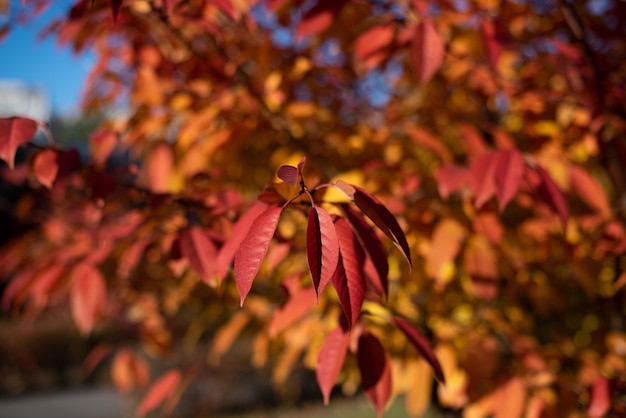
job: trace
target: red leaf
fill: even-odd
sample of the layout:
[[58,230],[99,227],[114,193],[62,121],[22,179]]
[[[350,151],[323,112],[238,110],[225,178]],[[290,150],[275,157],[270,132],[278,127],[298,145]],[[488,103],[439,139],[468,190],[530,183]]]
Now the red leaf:
[[277,174],[276,172],[278,178],[294,187],[297,187],[299,180],[299,175],[298,170],[296,167],[288,165],[283,165],[277,169]]
[[361,385],[366,394],[377,410],[377,417],[382,417],[383,412],[391,394],[391,372],[388,355],[376,337],[368,333],[364,333],[359,337],[357,359],[358,365],[361,375]]
[[449,150],[443,145],[442,141],[425,129],[413,123],[408,123],[404,125],[406,131],[414,142],[418,145],[426,148],[434,153],[444,162],[449,162],[453,160],[453,157]]
[[123,0],[110,0],[110,6],[111,8],[114,21],[116,21],[122,4]]
[[420,334],[415,327],[407,321],[399,317],[394,317],[393,321],[400,330],[406,335],[409,340],[417,349],[425,360],[430,364],[433,369],[435,376],[440,382],[445,384],[445,378],[440,364],[434,353],[428,340]]
[[590,418],[601,418],[607,413],[610,408],[611,404],[609,389],[609,380],[601,375],[594,383],[591,389],[591,397],[587,412]]
[[217,258],[217,276],[220,283],[224,280],[236,252],[253,222],[263,211],[267,209],[268,205],[259,201],[255,201],[240,217],[235,224],[233,228],[230,236],[219,250]]
[[21,145],[29,142],[34,135],[37,129],[37,122],[31,119],[18,117],[13,117],[9,118],[0,118],[0,159],[4,160],[12,170],[14,167],[14,160],[17,148]]
[[212,286],[216,286],[217,270],[217,248],[213,242],[202,228],[193,226],[186,229],[181,232],[179,239],[180,249],[182,253],[189,261],[190,265],[207,285]]
[[387,295],[388,289],[388,275],[389,267],[386,253],[384,248],[377,236],[375,232],[360,214],[351,208],[349,204],[342,204],[341,207],[348,221],[354,229],[363,247],[366,251],[375,268],[376,277],[371,277],[372,283],[381,294]]
[[268,333],[271,338],[273,338],[292,324],[304,316],[316,303],[316,293],[314,287],[309,287],[299,291],[290,298],[284,306],[274,312],[268,327]]
[[538,165],[534,167],[540,178],[541,182],[538,187],[538,191],[545,200],[558,215],[564,230],[566,229],[567,223],[569,216],[567,205],[565,197],[561,191],[544,168]]
[[356,39],[354,45],[354,50],[355,54],[359,60],[363,61],[366,69],[370,69],[375,67],[382,61],[388,58],[390,51],[387,49],[393,40],[394,34],[393,26],[388,25],[377,25],[360,34]]
[[445,44],[434,25],[431,19],[424,19],[421,23],[417,25],[411,48],[411,56],[418,78],[421,83],[428,83],[443,64],[445,56]]
[[340,262],[331,280],[334,287],[339,297],[340,302],[350,325],[353,326],[356,322],[360,313],[365,294],[365,283],[363,275],[364,252],[352,230],[346,220],[342,218],[338,218],[335,223],[341,254],[339,258]]
[[484,19],[481,23],[481,34],[484,45],[490,62],[493,67],[497,69],[498,60],[502,51],[502,43],[498,38],[496,28],[493,21]]
[[468,157],[469,161],[472,161],[479,156],[488,152],[488,148],[479,132],[472,126],[468,124],[462,123],[459,127],[461,135]]
[[117,145],[118,141],[118,134],[113,130],[101,128],[90,135],[89,140],[91,155],[94,163],[99,165],[105,163]]
[[29,292],[34,306],[38,308],[43,308],[46,304],[52,290],[62,276],[65,266],[64,264],[53,264],[47,268],[33,280]]
[[494,177],[496,192],[498,198],[500,212],[504,209],[511,199],[516,195],[522,181],[524,170],[524,162],[522,154],[516,150],[504,151],[496,153],[495,158],[496,158],[495,165]]
[[240,296],[242,305],[251,288],[254,279],[259,270],[266,255],[283,209],[282,207],[271,206],[267,209],[254,220],[248,232],[242,241],[235,255],[234,260],[235,279]]
[[74,320],[82,334],[88,334],[92,329],[96,321],[104,312],[106,306],[107,292],[106,286],[104,278],[98,269],[90,264],[82,263],[75,266],[72,271],[71,278],[72,282],[71,289],[71,309]]
[[135,411],[135,415],[141,417],[145,416],[149,412],[160,406],[177,388],[181,381],[182,376],[179,370],[174,369],[167,372],[160,377],[150,388],[147,393],[143,398]]
[[329,214],[322,207],[312,206],[309,212],[306,237],[308,262],[314,285],[318,299],[320,294],[331,278],[336,270],[339,257],[339,247],[337,235],[333,222]]
[[587,171],[577,166],[572,166],[570,169],[570,174],[571,184],[577,195],[590,207],[596,210],[605,218],[610,218],[612,210],[605,191],[602,186],[595,177]]
[[447,199],[452,193],[463,190],[464,188],[468,186],[469,180],[469,169],[453,164],[445,164],[437,169],[435,176],[437,183],[439,193],[443,199]]
[[497,160],[493,151],[478,157],[472,164],[470,168],[470,184],[475,200],[475,208],[481,208],[496,192],[496,188],[494,174]]
[[320,351],[318,357],[316,369],[316,375],[317,381],[324,398],[324,404],[328,405],[331,393],[338,376],[342,369],[349,344],[350,335],[339,326],[328,334]]
[[301,38],[310,35],[315,35],[325,30],[330,27],[338,14],[348,0],[318,0],[314,6],[303,15],[301,20],[296,29],[296,38]]
[[38,181],[44,186],[48,188],[51,188],[56,178],[59,168],[57,160],[58,155],[56,151],[49,149],[44,149],[46,150],[39,151],[34,158],[32,168],[34,174]]
[[412,265],[410,251],[405,235],[394,216],[379,200],[366,191],[359,187],[352,185],[355,189],[354,198],[354,202],[361,211],[373,221],[376,226],[382,230],[387,236],[400,250],[411,267]]

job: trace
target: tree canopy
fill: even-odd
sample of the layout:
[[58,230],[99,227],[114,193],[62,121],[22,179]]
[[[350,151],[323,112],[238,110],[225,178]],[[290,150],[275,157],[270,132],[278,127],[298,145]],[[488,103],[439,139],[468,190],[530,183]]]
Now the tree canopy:
[[[26,232],[13,237],[0,251],[0,274],[7,279],[1,305],[20,317],[33,318],[48,309],[66,309],[85,336],[103,326],[124,331],[142,343],[141,349],[117,346],[98,357],[113,356],[112,379],[122,391],[138,386],[147,391],[136,412],[141,416],[163,404],[171,410],[197,369],[216,363],[241,334],[253,335],[253,365],[272,363],[274,383],[282,384],[298,361],[314,369],[326,404],[336,383],[350,394],[360,385],[381,417],[390,398],[403,394],[410,416],[421,416],[431,399],[468,417],[615,416],[626,413],[626,292],[625,253],[626,145],[626,3],[622,1],[424,0],[81,0],[45,32],[78,53],[90,51],[98,58],[86,85],[83,107],[88,112],[115,110],[89,137],[89,155],[54,145],[29,142],[37,129],[49,132],[45,122],[19,117],[0,119],[0,159],[5,161],[2,180],[22,190],[9,209],[14,220],[30,225]],[[165,356],[180,344],[191,345],[208,340],[210,348],[205,364],[186,360],[151,381],[145,358]],[[22,7],[8,11],[16,17],[33,16],[47,0],[25,0]],[[14,165],[17,149],[26,149],[26,156]]]

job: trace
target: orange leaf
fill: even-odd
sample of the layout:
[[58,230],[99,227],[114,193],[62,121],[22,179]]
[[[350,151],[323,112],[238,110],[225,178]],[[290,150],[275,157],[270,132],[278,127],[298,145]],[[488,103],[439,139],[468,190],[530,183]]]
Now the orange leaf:
[[47,188],[51,188],[57,176],[59,169],[58,163],[57,161],[58,155],[56,151],[50,149],[47,149],[37,152],[33,160],[32,169],[35,176],[40,183]]
[[571,185],[578,196],[590,207],[598,211],[604,218],[611,218],[611,207],[606,193],[599,182],[587,171],[577,166],[571,166],[570,171]]
[[207,285],[212,286],[216,286],[217,270],[216,266],[217,254],[217,248],[213,242],[201,227],[190,227],[182,231],[179,238],[180,242],[180,248],[183,255],[188,259],[191,266]]
[[139,404],[134,414],[139,417],[143,417],[149,412],[155,409],[165,402],[179,386],[182,376],[180,370],[174,369],[162,375],[150,388]]
[[315,306],[316,300],[316,290],[312,287],[308,287],[294,294],[281,308],[274,311],[268,327],[268,333],[271,338],[273,338],[292,324],[304,316],[311,308]]
[[71,286],[71,307],[73,318],[79,329],[84,334],[88,334],[92,329],[96,321],[104,312],[106,306],[107,294],[106,284],[104,278],[98,269],[92,265],[87,263],[82,263],[75,266],[71,274],[72,285]]

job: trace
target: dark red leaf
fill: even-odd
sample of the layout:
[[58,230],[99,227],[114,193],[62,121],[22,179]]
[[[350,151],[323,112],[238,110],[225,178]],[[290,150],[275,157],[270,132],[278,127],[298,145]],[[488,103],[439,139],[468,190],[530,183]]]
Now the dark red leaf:
[[308,220],[306,237],[308,262],[314,285],[318,298],[321,293],[335,272],[339,258],[339,245],[335,226],[328,212],[320,207],[315,206],[310,209]]
[[104,278],[98,269],[90,264],[82,263],[75,266],[72,271],[71,278],[72,282],[71,287],[71,309],[74,320],[82,334],[88,334],[92,329],[96,321],[104,312],[106,306],[107,294],[106,284]]
[[214,286],[217,284],[217,249],[214,243],[201,227],[194,226],[185,229],[180,233],[179,240],[180,249],[183,256],[189,260],[190,265],[207,285]]
[[296,29],[296,37],[301,38],[310,35],[315,35],[325,30],[330,27],[342,8],[349,0],[318,0],[314,6],[303,15],[301,20]]
[[34,135],[37,129],[37,122],[31,119],[19,117],[13,117],[9,118],[0,118],[0,159],[4,160],[12,170],[14,167],[14,160],[17,148],[21,145],[29,142]]
[[316,369],[316,375],[317,381],[324,398],[324,404],[328,405],[331,393],[338,376],[342,369],[349,344],[350,336],[340,325],[330,333],[326,338],[319,353]]
[[524,162],[522,154],[516,150],[496,152],[496,158],[494,176],[497,197],[499,202],[499,208],[501,212],[509,202],[517,193],[523,178],[524,170]]
[[494,176],[497,158],[495,158],[496,152],[489,152],[476,158],[472,164],[470,170],[470,186],[475,199],[475,208],[481,208],[496,192],[496,188]]
[[48,188],[51,188],[56,178],[59,168],[57,161],[57,152],[50,149],[47,149],[40,151],[35,155],[32,166],[33,173],[39,182],[44,186]]
[[234,260],[235,279],[240,295],[242,305],[251,288],[253,281],[257,274],[266,255],[271,241],[277,227],[278,221],[283,209],[282,207],[271,206],[258,216],[253,222],[248,232],[242,241],[235,255]]
[[236,252],[253,222],[263,211],[267,209],[268,205],[259,201],[255,201],[240,217],[235,224],[233,228],[230,236],[219,250],[217,258],[217,278],[220,283],[224,280]]
[[388,275],[389,267],[386,253],[384,247],[377,236],[375,232],[360,214],[356,211],[348,204],[342,204],[341,207],[348,221],[352,226],[356,233],[363,247],[366,251],[375,268],[376,276],[370,278],[377,290],[382,294],[387,295],[388,289]]
[[440,382],[445,384],[445,379],[441,365],[436,357],[428,340],[420,334],[416,328],[407,321],[399,317],[394,317],[393,321],[400,330],[406,335],[409,340],[417,349],[426,361],[430,364],[433,369],[435,376]]
[[296,167],[288,165],[283,165],[277,169],[277,177],[283,181],[297,188],[299,181],[299,175],[298,170]]
[[119,11],[123,2],[123,0],[110,0],[110,6],[111,8],[114,21],[116,21],[119,13]]
[[541,182],[538,187],[538,191],[542,197],[558,215],[564,230],[566,229],[569,216],[566,200],[562,192],[558,187],[544,168],[538,165],[537,164],[534,168],[540,178]]
[[354,325],[358,319],[361,309],[365,294],[365,282],[363,274],[364,256],[364,251],[346,220],[342,218],[338,218],[335,223],[340,251],[339,264],[331,281],[339,297],[340,302],[350,325]]
[[182,379],[182,375],[180,371],[176,369],[167,372],[160,377],[150,388],[139,404],[134,414],[139,417],[143,417],[148,413],[158,407],[166,401],[178,387]]
[[611,404],[611,400],[609,384],[609,380],[603,376],[600,376],[594,383],[591,389],[591,399],[587,411],[590,418],[603,418],[610,408]]
[[484,19],[481,23],[481,34],[484,45],[490,62],[493,67],[497,69],[498,60],[502,51],[502,44],[499,38],[498,39],[496,28],[493,21]]
[[428,83],[443,64],[445,56],[445,44],[434,25],[431,19],[425,19],[416,26],[416,30],[411,47],[411,56],[416,73],[418,78],[421,83]]
[[386,405],[389,400],[391,393],[391,372],[389,359],[387,354],[378,339],[373,335],[366,332],[359,337],[357,357],[358,366],[361,374],[361,385],[366,394],[377,410],[377,416],[381,418]]
[[268,327],[268,333],[271,338],[273,338],[292,324],[303,317],[316,303],[316,291],[312,286],[299,291],[292,296],[283,307],[274,311],[273,315]]
[[361,211],[373,221],[376,226],[382,230],[387,236],[400,250],[411,267],[412,266],[410,250],[404,233],[393,215],[377,198],[361,188],[353,185],[355,189],[354,198],[354,202]]

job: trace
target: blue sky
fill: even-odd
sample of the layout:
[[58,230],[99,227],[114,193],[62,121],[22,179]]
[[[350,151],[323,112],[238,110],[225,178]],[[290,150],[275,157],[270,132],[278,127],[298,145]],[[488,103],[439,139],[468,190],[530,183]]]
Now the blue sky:
[[[65,14],[72,0],[54,0],[44,14],[25,25],[16,25],[4,40],[0,42],[0,80],[14,80],[19,81],[42,88],[48,95],[51,101],[53,114],[67,114],[77,113],[84,81],[94,58],[84,55],[75,55],[68,46],[59,46],[54,38],[49,37],[43,40],[38,39],[39,32],[54,18]],[[16,8],[20,7],[20,0],[12,0],[12,7]]]

